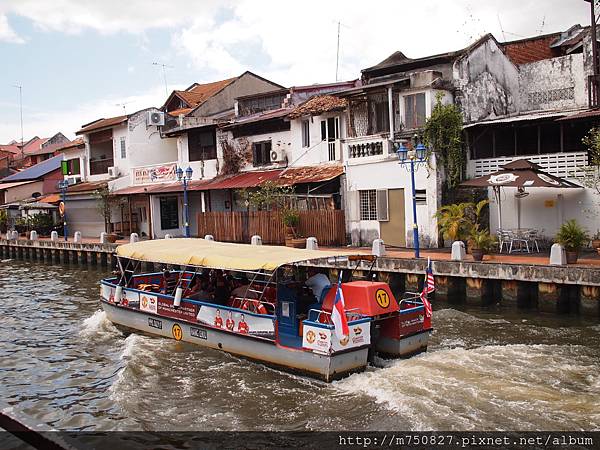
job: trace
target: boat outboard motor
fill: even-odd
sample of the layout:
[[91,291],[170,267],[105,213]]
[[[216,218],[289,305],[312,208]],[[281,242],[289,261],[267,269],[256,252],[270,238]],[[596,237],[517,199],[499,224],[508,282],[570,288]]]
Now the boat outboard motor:
[[173,304],[175,308],[178,308],[180,306],[183,293],[183,288],[180,286],[179,285],[176,289],[174,298],[174,302]]

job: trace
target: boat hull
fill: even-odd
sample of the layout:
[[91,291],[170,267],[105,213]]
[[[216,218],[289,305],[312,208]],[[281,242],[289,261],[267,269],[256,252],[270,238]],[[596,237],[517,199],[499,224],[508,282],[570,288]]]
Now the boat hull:
[[354,348],[348,351],[331,354],[324,354],[278,345],[274,341],[247,336],[216,329],[199,323],[196,324],[119,306],[103,300],[102,306],[109,320],[119,326],[148,334],[160,336],[190,343],[222,351],[261,362],[267,365],[288,371],[310,375],[328,382],[365,369],[368,361],[368,347]]
[[393,338],[384,336],[380,336],[375,345],[376,352],[381,356],[389,358],[407,358],[416,354],[427,351],[427,347],[430,333],[431,330],[424,330],[408,336],[403,336],[399,338]]

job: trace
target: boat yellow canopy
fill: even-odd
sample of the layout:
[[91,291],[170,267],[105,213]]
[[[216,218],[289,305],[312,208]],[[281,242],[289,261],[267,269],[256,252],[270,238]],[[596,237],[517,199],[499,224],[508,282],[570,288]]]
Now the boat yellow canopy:
[[325,258],[347,256],[354,253],[331,250],[308,250],[277,246],[238,244],[212,241],[199,238],[174,238],[170,239],[151,240],[121,245],[117,249],[117,256],[142,261],[187,266],[194,266],[232,270],[259,270],[272,271],[283,265],[321,258]]

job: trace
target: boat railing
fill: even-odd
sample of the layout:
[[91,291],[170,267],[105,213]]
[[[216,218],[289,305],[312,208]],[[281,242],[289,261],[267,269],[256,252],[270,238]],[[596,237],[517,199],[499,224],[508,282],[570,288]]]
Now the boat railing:
[[[404,313],[412,311],[416,309],[420,309],[424,307],[423,301],[421,297],[421,294],[413,292],[406,292],[403,294],[407,297],[401,299],[399,303],[399,312]],[[409,308],[403,308],[404,305],[409,306]]]
[[[259,312],[260,306],[265,306],[268,315],[272,315],[275,311],[276,308],[274,303],[262,300],[256,299],[252,299],[241,297],[234,297],[232,305],[240,305],[238,306],[231,306],[240,309],[246,309],[257,314],[263,314]],[[268,309],[266,305],[268,305]]]
[[[331,316],[331,312],[324,311],[320,309],[310,309],[308,313],[308,321],[318,322],[323,323],[332,323]],[[347,321],[349,322],[361,319],[367,317],[360,313],[360,308],[353,308],[345,311]],[[324,321],[320,320],[323,318]]]

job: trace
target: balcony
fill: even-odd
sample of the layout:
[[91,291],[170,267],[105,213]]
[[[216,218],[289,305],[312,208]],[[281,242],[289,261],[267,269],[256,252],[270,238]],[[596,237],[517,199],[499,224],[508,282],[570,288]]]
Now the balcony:
[[369,161],[384,160],[391,156],[395,157],[395,152],[393,144],[387,137],[387,135],[372,135],[344,139],[344,151],[347,156],[349,164],[358,164]]
[[114,165],[114,162],[112,158],[109,159],[107,158],[102,159],[90,160],[90,175],[100,175],[108,173],[108,168]]
[[545,171],[553,175],[560,177],[583,178],[586,174],[586,169],[588,165],[588,156],[587,152],[567,152],[563,153],[557,153],[537,155],[513,157],[503,157],[471,160],[468,164],[468,175],[472,177],[478,177],[488,175],[501,169],[503,165],[511,162],[516,159],[526,159],[539,165]]

